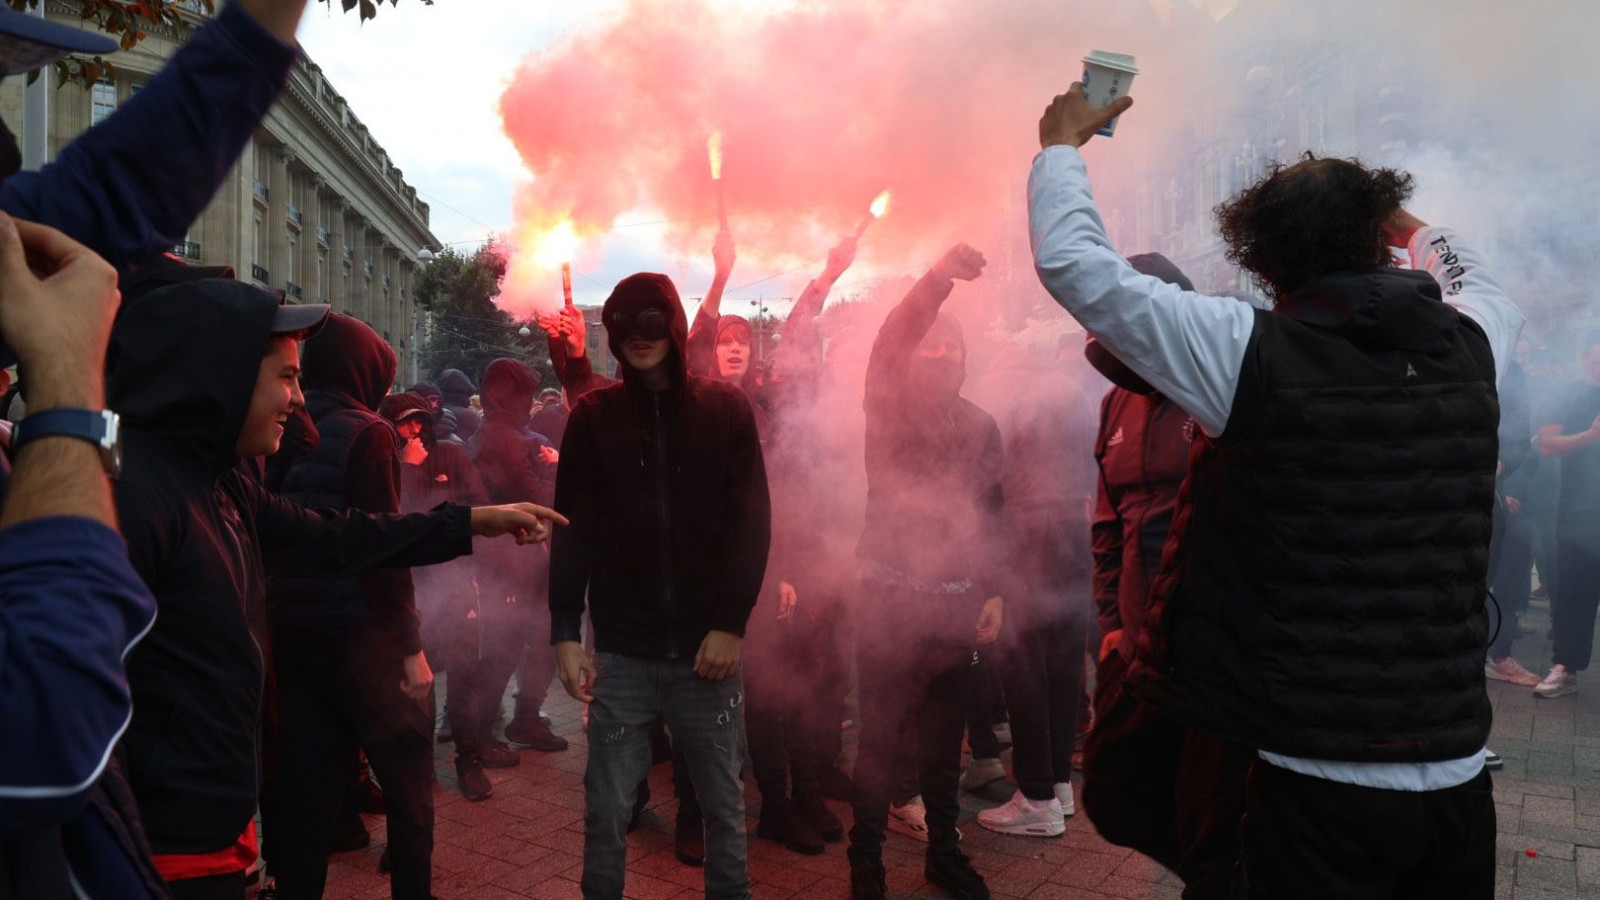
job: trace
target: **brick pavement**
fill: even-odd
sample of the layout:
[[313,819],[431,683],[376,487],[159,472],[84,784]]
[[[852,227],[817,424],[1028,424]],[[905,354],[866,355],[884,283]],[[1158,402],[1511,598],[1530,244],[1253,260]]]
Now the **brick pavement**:
[[[1580,693],[1552,701],[1536,700],[1527,689],[1490,682],[1496,713],[1491,746],[1507,760],[1494,782],[1499,825],[1497,900],[1553,900],[1600,896],[1600,684],[1588,682]],[[519,768],[490,771],[496,794],[484,803],[468,803],[456,792],[450,745],[439,746],[434,890],[442,900],[576,900],[581,869],[584,743],[577,706],[556,689],[548,706],[558,732],[572,740],[572,750],[559,754],[524,753]],[[996,835],[970,821],[978,809],[1007,797],[1013,785],[1006,781],[980,797],[964,796],[964,845],[1000,900],[1025,897],[1031,900],[1162,900],[1180,897],[1180,883],[1144,858],[1103,842],[1082,813],[1070,819],[1064,837],[1046,840]],[[668,767],[658,766],[651,775],[652,801],[643,826],[630,838],[627,896],[631,900],[688,900],[701,895],[701,871],[680,866],[672,855],[671,825],[674,807]],[[841,844],[814,858],[798,855],[751,835],[750,866],[756,900],[841,900],[848,897],[848,871]],[[375,872],[383,841],[382,818],[368,818],[375,839],[369,850],[337,856],[330,867],[328,900],[381,900],[388,897],[387,880]],[[931,898],[944,896],[921,878],[921,844],[891,833],[885,854],[893,897]],[[1526,666],[1542,673],[1549,661],[1548,608],[1536,602],[1530,613],[1537,634],[1519,639],[1515,650]],[[751,787],[747,801],[753,809],[760,800]],[[848,822],[843,804],[832,806]]]

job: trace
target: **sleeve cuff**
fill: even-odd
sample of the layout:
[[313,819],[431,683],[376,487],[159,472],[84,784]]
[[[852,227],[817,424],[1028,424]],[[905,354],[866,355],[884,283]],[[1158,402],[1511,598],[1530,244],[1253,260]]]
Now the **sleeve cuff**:
[[550,643],[553,645],[565,642],[581,642],[582,638],[581,627],[581,615],[575,616],[563,613],[553,613],[552,618]]
[[754,605],[735,610],[720,609],[713,613],[710,623],[711,630],[719,631],[733,634],[743,638],[749,618]]

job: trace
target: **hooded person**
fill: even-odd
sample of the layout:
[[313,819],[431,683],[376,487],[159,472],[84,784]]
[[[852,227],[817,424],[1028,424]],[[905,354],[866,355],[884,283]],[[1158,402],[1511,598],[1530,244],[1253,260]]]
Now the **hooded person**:
[[[619,282],[602,313],[612,351],[621,361],[622,381],[580,396],[569,419],[556,486],[557,503],[572,503],[582,511],[552,550],[550,607],[561,681],[572,697],[590,703],[583,874],[583,895],[594,900],[615,900],[623,895],[627,824],[650,759],[648,726],[663,717],[682,752],[705,818],[705,884],[708,899],[741,900],[749,896],[741,770],[743,718],[739,646],[763,580],[769,542],[770,512],[762,450],[750,404],[738,387],[689,374],[686,361],[687,322],[675,288],[664,275],[638,273]],[[591,663],[581,644],[581,625],[587,604],[597,654]]]
[[951,248],[890,312],[882,324],[869,357],[863,405],[866,417],[865,454],[868,488],[865,527],[857,548],[859,586],[856,651],[862,729],[854,779],[849,855],[853,899],[881,900],[887,893],[881,850],[903,759],[915,769],[922,802],[906,804],[926,813],[926,878],[963,900],[987,900],[987,885],[957,846],[958,784],[971,669],[978,646],[998,640],[1007,578],[998,545],[1001,533],[1003,445],[993,417],[960,395],[966,372],[966,345],[958,322],[940,310],[957,281],[978,278],[986,260],[965,244]]
[[[568,744],[540,720],[540,710],[553,673],[553,658],[540,600],[545,599],[548,582],[548,556],[543,553],[500,552],[496,547],[481,554],[479,570],[481,643],[479,657],[470,685],[468,728],[452,728],[457,750],[456,766],[461,789],[467,799],[480,800],[490,795],[491,785],[481,768],[514,766],[521,760],[517,753],[491,737],[507,684],[527,651],[531,658],[519,673],[516,714],[505,730],[506,740],[545,752],[565,750]],[[554,449],[548,440],[528,429],[528,413],[539,382],[537,374],[520,361],[501,357],[489,363],[482,380],[483,423],[467,447],[488,495],[493,502],[549,502],[554,492],[554,466],[545,459],[545,451]]]
[[[384,788],[392,869],[391,888],[396,899],[430,897],[432,834],[432,715],[421,704],[429,700],[432,675],[425,653],[410,571],[403,568],[378,568],[340,579],[276,575],[269,580],[267,600],[276,678],[278,724],[277,771],[293,775],[278,778],[271,816],[263,822],[272,840],[269,860],[280,898],[321,897],[342,788],[349,777],[349,760],[363,751]],[[292,463],[283,480],[281,496],[310,508],[385,513],[401,512],[401,465],[393,426],[377,413],[398,368],[395,351],[371,328],[353,317],[334,313],[305,344],[303,367],[307,409],[322,439],[314,450]]]
[[[1085,345],[1085,358],[1114,385],[1102,399],[1093,454],[1098,466],[1098,486],[1091,529],[1094,599],[1102,637],[1094,696],[1095,726],[1084,745],[1082,798],[1086,813],[1107,841],[1135,849],[1168,867],[1183,880],[1185,900],[1232,897],[1239,886],[1236,869],[1246,774],[1255,755],[1247,748],[1175,722],[1127,690],[1125,676],[1135,648],[1143,641],[1151,589],[1171,527],[1198,430],[1194,418],[1154,388],[1092,337]],[[1150,253],[1127,257],[1131,268],[1187,291],[1194,291],[1190,280],[1162,255]]]
[[555,444],[559,445],[565,430],[569,412],[564,400],[561,389],[548,387],[540,391],[539,399],[542,403],[540,410],[531,417],[529,424],[531,430],[544,436]]
[[304,403],[298,383],[300,364],[297,340],[321,325],[326,305],[279,305],[275,295],[237,282],[212,280],[183,283],[146,294],[122,309],[107,356],[108,403],[123,413],[124,473],[115,486],[117,506],[134,569],[157,597],[157,624],[127,661],[135,712],[119,747],[158,867],[176,897],[244,896],[244,870],[256,860],[253,817],[257,804],[263,675],[270,648],[264,608],[268,570],[339,579],[376,567],[438,563],[471,551],[471,537],[515,533],[520,541],[546,536],[548,509],[447,506],[429,514],[406,516],[308,510],[261,487],[251,458],[275,453],[285,420]]
[[423,381],[409,386],[406,392],[420,398],[424,401],[431,416],[436,416],[442,410],[442,394],[438,387],[431,382]]
[[442,371],[438,384],[442,408],[449,410],[456,416],[463,440],[469,440],[476,431],[476,422],[471,426],[464,426],[464,413],[476,419],[478,414],[471,407],[472,398],[478,391],[471,378],[460,370],[451,368]]

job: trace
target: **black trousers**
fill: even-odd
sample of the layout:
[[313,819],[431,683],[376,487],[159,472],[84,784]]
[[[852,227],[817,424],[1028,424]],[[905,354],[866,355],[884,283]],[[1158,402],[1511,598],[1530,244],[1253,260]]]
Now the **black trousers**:
[[1247,816],[1243,830],[1244,869],[1251,900],[1347,900],[1383,898],[1398,900],[1486,900],[1494,896],[1496,823],[1490,776],[1486,770],[1465,785],[1432,792],[1389,791],[1343,784],[1298,774],[1258,760],[1249,775]]
[[1233,897],[1238,880],[1239,829],[1244,810],[1246,777],[1256,757],[1252,751],[1178,724],[1125,690],[1126,661],[1115,651],[1100,666],[1095,701],[1096,723],[1086,739],[1082,799],[1085,811],[1105,840],[1140,852],[1175,872],[1185,883],[1184,900]]
[[181,880],[167,883],[167,888],[173,900],[244,900],[246,889],[246,880],[244,871],[220,875]]
[[1493,597],[1490,612],[1490,632],[1495,638],[1489,649],[1489,656],[1498,659],[1510,656],[1514,642],[1519,635],[1518,619],[1526,609],[1530,595],[1536,533],[1532,514],[1527,508],[1515,515],[1497,506],[1495,513],[1493,563],[1488,578]]
[[[815,796],[818,791],[818,771],[832,761],[839,728],[838,705],[829,699],[834,682],[841,678],[837,655],[829,645],[837,631],[826,609],[815,615],[803,603],[785,622],[752,622],[748,628],[743,664],[747,700],[745,711],[752,772],[764,801]],[[773,615],[771,607],[760,605],[754,616]]]
[[450,658],[446,714],[450,723],[459,758],[475,758],[491,739],[493,726],[499,718],[509,680],[520,664],[538,612],[523,599],[493,592],[486,586],[483,592],[474,643],[458,649]]
[[903,740],[916,772],[928,819],[929,855],[956,850],[962,736],[966,723],[976,626],[983,600],[972,596],[919,594],[865,582],[856,610],[856,653],[861,729],[853,786],[854,823],[849,835],[851,862],[880,862],[891,798],[897,793],[897,756]]
[[1072,604],[1065,591],[1052,591],[1042,586],[1006,605],[1005,648],[999,668],[1009,711],[1013,742],[1013,771],[1020,791],[1031,800],[1048,800],[1054,797],[1054,785],[1071,781],[1073,751],[1085,678],[1086,608]]
[[1587,669],[1592,657],[1597,610],[1600,606],[1600,529],[1586,523],[1576,525],[1563,520],[1560,525],[1557,541],[1559,576],[1559,591],[1552,599],[1552,625],[1554,633],[1552,660],[1574,673]]
[[357,749],[363,750],[384,790],[392,871],[391,893],[395,900],[427,900],[430,894],[434,815],[433,804],[432,716],[424,704],[401,693],[403,652],[389,639],[370,633],[344,638],[279,632],[275,641],[280,729],[278,747],[280,777],[275,814],[278,821],[267,825],[274,837],[272,865],[281,900],[316,900],[323,895],[333,825],[350,778]]
[[[999,670],[1003,660],[997,659],[998,654],[993,647],[983,647],[978,649],[972,672],[967,721],[967,739],[973,759],[999,759],[1003,747],[993,729],[997,723],[1001,684]],[[1004,624],[1003,634],[1009,633],[1009,623]]]

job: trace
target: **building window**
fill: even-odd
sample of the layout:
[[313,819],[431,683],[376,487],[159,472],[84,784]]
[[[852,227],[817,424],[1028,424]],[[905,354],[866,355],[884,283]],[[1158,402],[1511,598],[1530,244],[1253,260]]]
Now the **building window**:
[[298,247],[297,239],[291,234],[287,240],[287,254],[285,264],[285,278],[291,282],[295,280],[297,271],[296,267]]
[[99,124],[115,112],[117,104],[117,92],[115,84],[107,81],[100,81],[93,86],[91,97],[91,126]]

